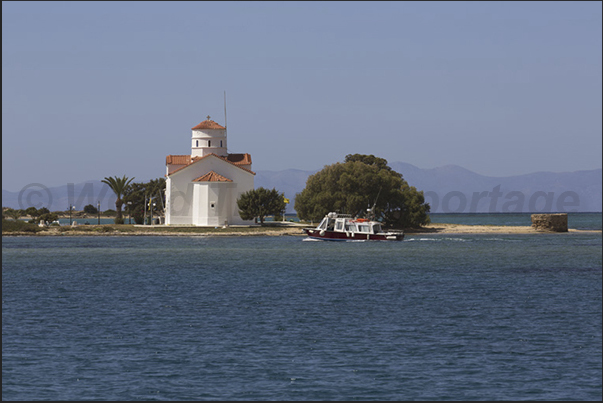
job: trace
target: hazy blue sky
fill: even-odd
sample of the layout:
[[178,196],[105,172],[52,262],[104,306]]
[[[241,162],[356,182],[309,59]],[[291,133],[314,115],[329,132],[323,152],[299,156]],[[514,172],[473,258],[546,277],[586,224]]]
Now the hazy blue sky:
[[453,163],[484,175],[505,176],[543,171],[559,172],[602,168],[602,2],[83,2],[2,2],[2,189],[16,191],[33,182],[54,186],[123,174],[143,181],[165,175],[165,155],[190,153],[191,128],[209,116],[224,124],[224,90],[226,97],[229,152],[250,152],[254,170],[315,169],[343,160],[347,153],[364,153],[429,169]]

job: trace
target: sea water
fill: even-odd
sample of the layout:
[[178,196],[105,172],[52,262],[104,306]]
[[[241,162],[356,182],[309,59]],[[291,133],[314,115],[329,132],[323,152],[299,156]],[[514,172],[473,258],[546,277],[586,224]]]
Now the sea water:
[[[506,226],[531,226],[531,213],[431,213],[430,217],[431,223],[443,223],[469,225],[483,225]],[[572,213],[568,213],[568,228],[572,229],[591,230],[602,230],[602,219],[603,215],[600,213]]]
[[403,242],[308,242],[297,236],[192,237],[3,237],[2,258],[2,400],[600,400],[602,396],[602,241],[600,232],[520,235],[408,235]]

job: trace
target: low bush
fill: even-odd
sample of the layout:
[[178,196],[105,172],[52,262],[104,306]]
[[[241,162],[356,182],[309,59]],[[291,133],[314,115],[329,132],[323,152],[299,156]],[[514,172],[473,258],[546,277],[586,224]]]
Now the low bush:
[[35,224],[31,224],[27,222],[19,220],[10,220],[2,219],[2,232],[21,232],[36,233],[44,229]]
[[108,232],[112,232],[116,229],[113,227],[104,225],[94,228],[95,233],[96,232],[99,232],[104,233]]

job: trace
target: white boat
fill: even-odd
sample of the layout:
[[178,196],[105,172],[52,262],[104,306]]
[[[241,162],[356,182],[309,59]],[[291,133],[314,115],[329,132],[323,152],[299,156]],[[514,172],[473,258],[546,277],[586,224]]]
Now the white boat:
[[370,220],[366,218],[354,218],[348,214],[341,214],[334,212],[329,212],[323,219],[319,225],[315,228],[304,228],[303,230],[310,239],[340,241],[369,240],[391,241],[389,240],[400,241],[405,237],[403,231],[389,230],[391,231],[384,231],[379,221]]

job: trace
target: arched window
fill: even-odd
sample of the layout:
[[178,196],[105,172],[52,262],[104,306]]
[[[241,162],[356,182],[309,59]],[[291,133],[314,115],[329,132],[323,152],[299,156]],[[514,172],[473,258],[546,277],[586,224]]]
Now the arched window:
[[196,141],[196,147],[198,147],[199,146],[198,141],[197,139]]
[[211,147],[211,140],[208,140],[208,147]]
[[223,147],[223,142],[221,139],[220,143],[220,147]]

